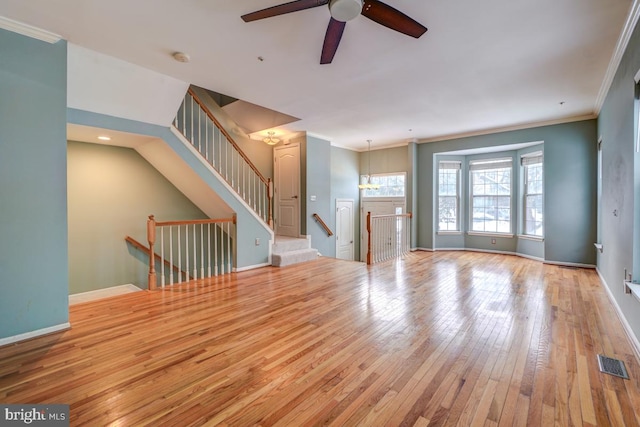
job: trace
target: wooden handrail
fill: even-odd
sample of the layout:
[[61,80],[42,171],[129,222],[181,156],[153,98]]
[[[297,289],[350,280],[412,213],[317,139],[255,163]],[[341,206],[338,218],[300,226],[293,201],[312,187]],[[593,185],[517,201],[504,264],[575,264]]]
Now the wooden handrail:
[[412,213],[407,213],[405,214],[395,214],[377,215],[372,215],[372,218],[380,218],[395,217],[399,218],[404,217],[412,218]]
[[324,229],[328,236],[332,236],[334,234],[331,230],[316,212],[312,216],[321,226]]
[[213,115],[210,111],[198,97],[193,89],[189,87],[188,92],[193,98],[200,107],[206,114],[214,123],[220,131],[227,139],[249,166],[265,185],[269,186],[269,180],[265,178],[257,168],[240,148],[230,135]]
[[[130,236],[126,236],[124,240],[142,252],[147,255],[149,254],[149,248],[145,245]],[[180,270],[177,266],[173,265],[166,259],[164,261],[164,265],[182,274],[191,279],[192,277],[185,272]],[[155,260],[160,261],[161,257],[158,253],[154,253]]]
[[195,220],[173,221],[168,221],[162,222],[156,221],[155,224],[157,226],[175,226],[184,225],[207,224],[224,223],[231,222],[236,225],[236,215],[234,214],[231,218],[217,219],[205,219]]

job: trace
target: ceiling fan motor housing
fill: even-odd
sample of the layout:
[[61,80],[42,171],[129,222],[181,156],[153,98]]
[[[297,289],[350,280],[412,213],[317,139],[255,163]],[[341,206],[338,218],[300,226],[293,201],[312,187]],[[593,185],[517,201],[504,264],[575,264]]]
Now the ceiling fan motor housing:
[[357,17],[361,13],[363,4],[362,0],[331,0],[329,7],[331,15],[334,19],[342,22],[346,22],[351,20]]

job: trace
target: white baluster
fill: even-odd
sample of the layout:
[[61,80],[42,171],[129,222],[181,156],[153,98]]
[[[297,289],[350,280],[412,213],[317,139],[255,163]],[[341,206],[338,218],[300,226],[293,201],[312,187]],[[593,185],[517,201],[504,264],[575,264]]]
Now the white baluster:
[[178,224],[177,229],[177,238],[178,260],[178,279],[176,283],[181,283],[182,281],[182,257],[181,250],[182,246],[181,237],[181,228]]
[[208,224],[207,235],[207,277],[211,277],[212,272],[211,267],[211,224]]
[[203,234],[204,224],[200,224],[200,251],[201,255],[200,272],[200,279],[204,278],[205,271],[204,260],[204,236]]
[[174,283],[174,268],[173,255],[174,251],[173,246],[173,228],[171,225],[169,228],[169,237],[170,241],[169,245],[170,265],[170,284],[173,285]]
[[218,245],[217,232],[218,226],[216,225],[218,224],[214,225],[214,273],[216,277],[218,274]]
[[193,224],[193,280],[197,279],[197,274],[198,276],[197,269],[197,251],[196,247],[197,243],[196,234],[196,224]]
[[164,231],[165,227],[161,227],[160,231],[160,235],[161,257],[160,263],[161,275],[161,287],[165,288],[165,275],[164,254]]

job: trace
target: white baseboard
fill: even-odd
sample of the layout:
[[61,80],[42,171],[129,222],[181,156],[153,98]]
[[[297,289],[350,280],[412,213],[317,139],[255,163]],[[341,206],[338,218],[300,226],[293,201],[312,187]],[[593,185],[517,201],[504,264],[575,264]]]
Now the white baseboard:
[[263,263],[254,265],[237,268],[233,268],[232,271],[235,272],[241,272],[259,268],[269,266],[271,266],[271,263],[269,262],[265,263]]
[[141,291],[142,289],[132,284],[125,284],[102,289],[95,290],[71,295],[69,297],[69,305],[92,301],[104,298],[128,293]]
[[634,333],[610,289],[606,281],[598,268],[595,268],[605,289],[608,297],[613,306],[627,336],[630,342],[636,358],[640,364],[640,342]]
[[592,264],[570,263],[572,262],[558,262],[554,261],[544,260],[545,265],[546,264],[563,266],[572,267],[585,268],[592,269],[596,269],[596,266]]
[[0,347],[33,338],[65,330],[70,329],[71,326],[69,322],[67,322],[62,324],[29,332],[17,335],[10,337],[0,339]]
[[486,253],[491,253],[517,256],[537,261],[542,262],[546,264],[562,266],[595,269],[597,266],[590,264],[583,264],[579,263],[563,262],[551,261],[538,257],[526,254],[515,252],[508,251],[490,250],[471,248],[438,248],[434,249],[422,248],[418,248],[418,250],[434,252],[441,251],[466,251]]

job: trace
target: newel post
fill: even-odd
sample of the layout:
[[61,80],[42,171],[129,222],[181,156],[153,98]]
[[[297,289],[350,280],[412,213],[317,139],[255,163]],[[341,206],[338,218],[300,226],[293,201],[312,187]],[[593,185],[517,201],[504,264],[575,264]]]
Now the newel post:
[[368,265],[372,264],[372,251],[371,244],[372,246],[371,237],[371,212],[367,212],[366,226],[368,237],[368,242],[367,259],[367,263]]
[[157,284],[156,272],[155,267],[154,250],[154,246],[156,238],[156,223],[154,215],[150,215],[147,222],[147,238],[149,245],[149,262],[148,285],[148,289],[153,290],[156,288]]
[[273,229],[274,224],[273,223],[273,198],[274,194],[273,187],[273,183],[271,178],[268,178],[267,184],[268,188],[267,187],[268,201],[268,222],[269,226]]

